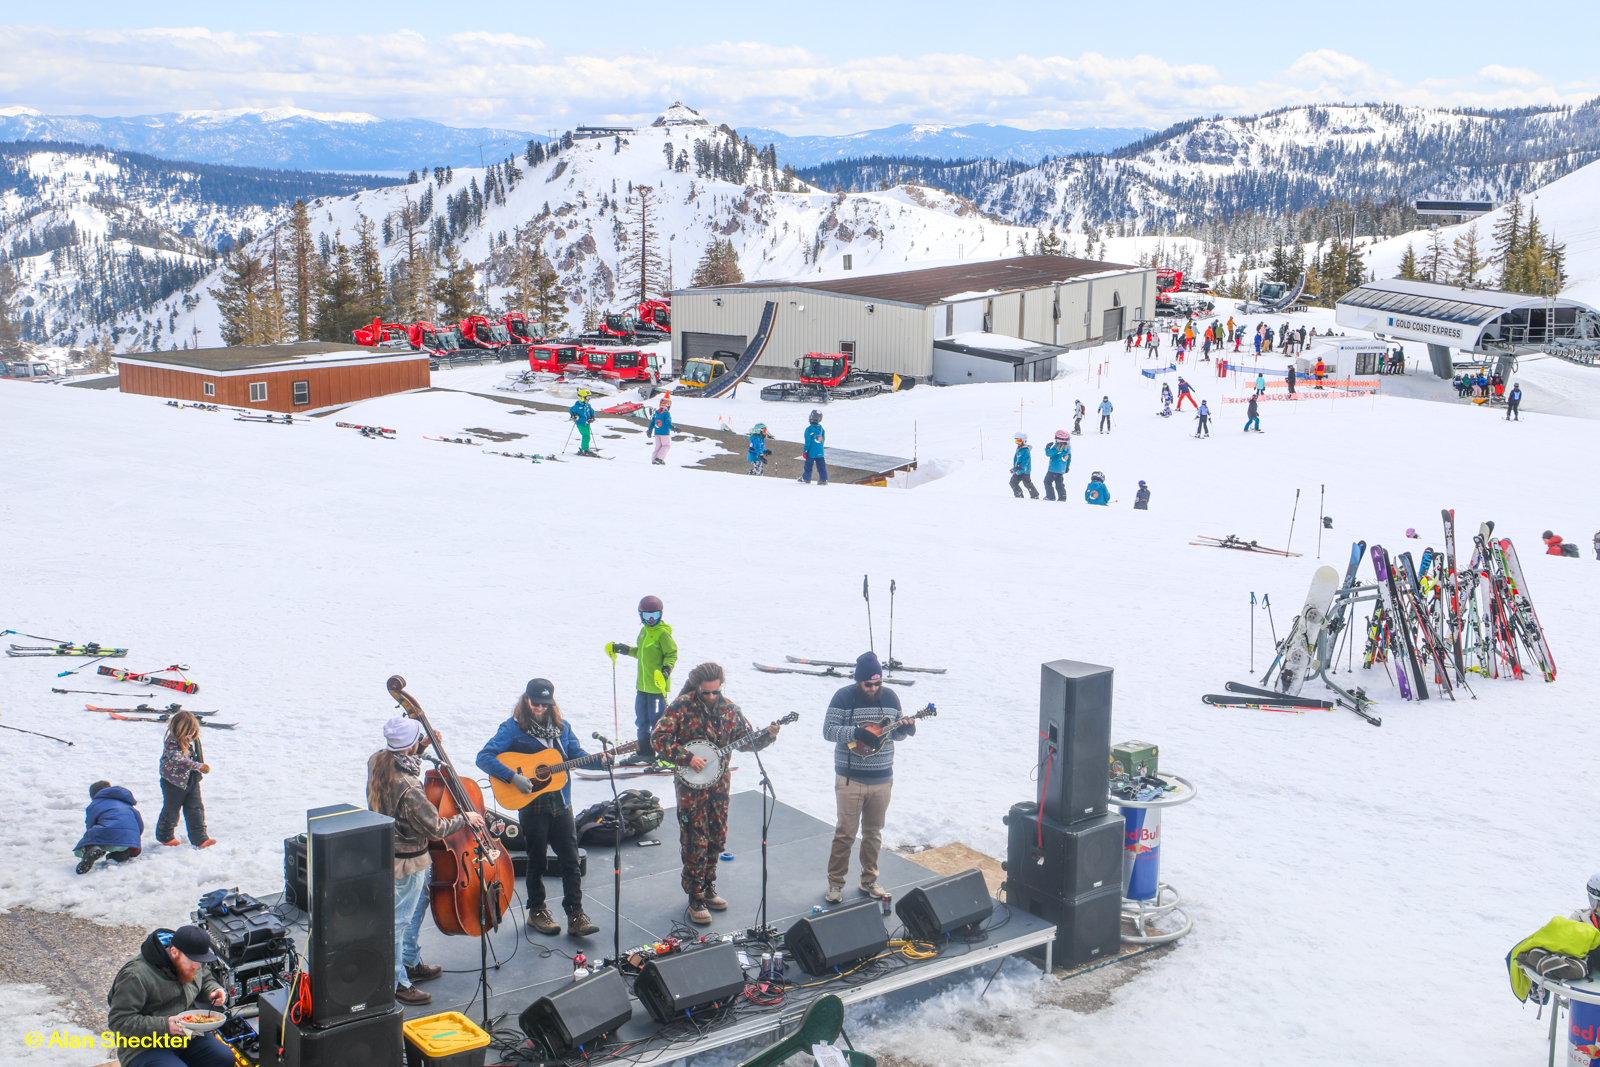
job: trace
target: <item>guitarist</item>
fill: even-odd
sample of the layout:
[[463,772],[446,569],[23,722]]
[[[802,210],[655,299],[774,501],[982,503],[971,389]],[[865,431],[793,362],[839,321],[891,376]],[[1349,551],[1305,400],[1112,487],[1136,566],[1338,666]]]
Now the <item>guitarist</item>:
[[[600,930],[584,913],[577,836],[570,801],[570,780],[558,791],[551,788],[519,810],[519,822],[527,851],[526,900],[529,927],[546,936],[561,933],[546,906],[543,876],[547,846],[554,850],[560,864],[563,889],[562,905],[568,920],[568,936],[589,936]],[[554,700],[553,684],[544,678],[529,680],[511,715],[484,746],[474,761],[481,771],[526,793],[534,792],[533,781],[503,764],[497,757],[506,752],[535,753],[551,747],[560,750],[563,761],[587,756]]]
[[[883,687],[881,663],[871,650],[857,658],[853,684],[836,691],[827,709],[823,727],[824,738],[835,745],[837,825],[828,864],[826,902],[840,903],[849,867],[849,855],[860,826],[861,892],[879,899],[889,895],[877,882],[881,835],[891,795],[895,742],[915,734],[915,722],[895,727],[879,736],[864,728],[864,724],[878,724],[884,717],[901,718],[901,705],[895,693]],[[862,756],[849,749],[853,741],[869,746],[870,754]]]
[[[680,693],[657,722],[651,739],[657,757],[699,771],[706,763],[699,755],[691,758],[684,744],[701,739],[718,747],[730,744],[753,730],[741,710],[721,693],[725,671],[716,663],[704,663],[691,670]],[[689,898],[688,917],[699,926],[711,923],[710,910],[724,911],[729,904],[714,891],[718,858],[726,840],[730,777],[726,770],[719,780],[704,789],[687,788],[680,779],[675,781],[682,861],[682,885]],[[781,728],[774,723],[739,750],[752,752],[769,746]]]

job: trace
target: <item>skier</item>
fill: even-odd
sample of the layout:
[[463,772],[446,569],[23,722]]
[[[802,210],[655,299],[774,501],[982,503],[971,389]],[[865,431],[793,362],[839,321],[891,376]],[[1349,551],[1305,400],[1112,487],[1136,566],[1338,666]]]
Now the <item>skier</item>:
[[617,654],[635,657],[638,662],[635,703],[637,751],[624,760],[624,764],[653,764],[656,758],[652,748],[652,731],[664,712],[670,685],[670,675],[677,661],[678,649],[671,626],[662,621],[663,603],[659,597],[647,594],[637,605],[641,626],[634,645],[614,641],[605,649],[614,661]]
[[1256,432],[1261,432],[1257,396],[1254,395],[1248,399],[1247,420],[1243,430],[1249,433],[1252,429]]
[[1081,435],[1081,422],[1086,412],[1085,407],[1080,400],[1075,400],[1074,405],[1073,426],[1072,435]]
[[1514,382],[1508,398],[1506,419],[1520,421],[1520,404],[1522,396],[1519,384]]
[[1102,472],[1096,471],[1091,473],[1091,479],[1086,489],[1085,496],[1086,502],[1096,505],[1104,506],[1109,504],[1109,492],[1105,483],[1105,477]]
[[665,465],[665,456],[672,445],[670,436],[674,429],[670,412],[670,396],[663,396],[657,410],[650,420],[648,438],[654,441],[652,465]]
[[1167,383],[1163,382],[1161,389],[1161,396],[1163,404],[1162,417],[1169,417],[1172,413],[1173,396],[1170,387]]
[[1293,396],[1295,394],[1296,372],[1295,367],[1291,364],[1287,370],[1286,376],[1289,395]]
[[1144,480],[1140,480],[1133,509],[1140,510],[1148,510],[1150,493]]
[[1159,356],[1160,338],[1152,328],[1146,335],[1145,344],[1147,354],[1147,358],[1155,358]]
[[1048,459],[1048,469],[1044,480],[1046,499],[1065,502],[1063,475],[1070,470],[1071,457],[1070,444],[1070,435],[1064,430],[1057,430],[1053,443],[1047,446],[1045,451]]
[[1597,532],[1594,537],[1594,547],[1596,559],[1600,561],[1600,532]]
[[1110,432],[1111,426],[1111,416],[1113,408],[1108,396],[1103,396],[1102,402],[1097,409],[1100,416],[1099,432],[1104,433]]
[[819,485],[828,485],[828,475],[824,456],[825,452],[825,432],[821,425],[823,414],[814,408],[809,415],[809,423],[804,436],[804,467],[802,476],[796,480],[810,485],[814,465],[819,475]]
[[1265,392],[1266,384],[1264,378],[1264,373],[1258,372],[1255,383],[1255,395],[1260,396]]
[[1326,366],[1323,360],[1319,358],[1314,367],[1315,389],[1319,390],[1323,389],[1322,383],[1326,374]]
[[758,423],[748,433],[749,446],[747,459],[751,466],[748,474],[761,477],[764,473],[765,460],[767,449],[767,441],[770,435],[765,423]]
[[1016,498],[1023,498],[1021,486],[1025,485],[1031,499],[1038,499],[1039,495],[1031,479],[1031,449],[1027,442],[1027,434],[1019,431],[1015,436],[1016,449],[1010,471],[1011,475],[1010,486]]
[[588,400],[591,392],[586,388],[579,388],[578,399],[569,409],[569,420],[576,422],[580,435],[580,455],[595,455],[591,448],[591,434],[590,425],[595,417],[595,413]]
[[1195,400],[1192,387],[1180,376],[1178,379],[1178,394],[1177,409],[1180,410],[1185,399],[1188,399],[1192,407],[1196,406]]
[[1196,437],[1204,436],[1209,438],[1209,427],[1210,413],[1206,402],[1202,400],[1199,405],[1197,413],[1197,428]]

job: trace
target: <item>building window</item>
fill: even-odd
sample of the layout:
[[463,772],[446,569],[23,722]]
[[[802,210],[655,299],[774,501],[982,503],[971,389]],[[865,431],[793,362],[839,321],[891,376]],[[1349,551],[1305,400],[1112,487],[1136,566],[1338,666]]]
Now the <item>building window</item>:
[[839,351],[844,354],[850,356],[853,364],[855,360],[856,350],[856,342],[845,340],[839,342]]
[[843,262],[843,270],[852,270],[853,266],[853,257],[849,253],[842,256]]
[[205,382],[203,385],[203,392],[206,397],[215,397],[215,384],[211,382]]
[[310,403],[309,392],[309,381],[297,381],[292,384],[294,405],[306,405]]
[[263,382],[250,383],[250,403],[267,402],[267,383]]

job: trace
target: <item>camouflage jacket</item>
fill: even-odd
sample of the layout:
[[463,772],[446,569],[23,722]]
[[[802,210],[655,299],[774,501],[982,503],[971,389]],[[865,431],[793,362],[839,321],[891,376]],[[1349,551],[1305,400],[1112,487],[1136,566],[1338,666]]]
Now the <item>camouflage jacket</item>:
[[[750,724],[738,706],[719,694],[715,706],[709,710],[694,692],[675,699],[658,721],[652,735],[652,744],[657,755],[679,765],[686,765],[690,758],[684,744],[701,739],[719,747],[728,745],[751,730]],[[752,742],[739,746],[741,751],[754,751],[767,747],[775,740],[768,732],[760,731]],[[720,784],[725,784],[728,776],[725,772]]]

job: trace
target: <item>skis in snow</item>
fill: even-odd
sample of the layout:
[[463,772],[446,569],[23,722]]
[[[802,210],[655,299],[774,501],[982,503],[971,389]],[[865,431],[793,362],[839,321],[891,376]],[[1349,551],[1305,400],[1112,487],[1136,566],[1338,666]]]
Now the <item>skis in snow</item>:
[[[854,668],[854,664],[830,663],[822,670],[807,670],[790,667],[779,667],[753,663],[754,669],[773,674],[792,674],[849,679],[853,676],[838,669],[844,667]],[[911,680],[884,678],[886,683],[907,686],[916,684]],[[822,661],[800,660],[788,657],[793,662],[821,665]]]
[[[262,415],[248,415],[243,414],[235,416],[235,421],[259,422],[264,423],[291,424],[295,421],[292,416],[287,414],[281,415],[266,414]],[[306,418],[302,415],[301,422],[305,422]]]
[[[109,708],[86,704],[85,709],[91,712],[108,713],[173,715],[185,710],[181,704],[173,703],[164,708],[151,707],[145,703],[132,708]],[[198,717],[212,716],[218,713],[214,710],[208,711],[196,711],[190,710],[189,713]]]
[[[114,711],[108,711],[109,717],[114,720],[154,723],[168,723],[172,717],[170,713],[165,713],[153,716],[141,716],[129,715]],[[214,729],[233,730],[238,724],[214,722],[207,718],[200,718],[196,720],[200,726]]]
[[1399,590],[1385,550],[1375,544],[1370,551],[1381,599],[1388,622],[1389,639],[1396,653],[1394,660],[1397,683],[1404,699],[1426,700],[1428,696],[1411,640],[1400,598]]
[[1508,580],[1508,593],[1519,636],[1537,663],[1546,681],[1555,681],[1556,668],[1543,630],[1534,611],[1515,550],[1507,538],[1497,542],[1501,563],[1505,569]]
[[71,657],[113,658],[126,656],[128,648],[105,648],[93,642],[84,645],[64,644],[49,646],[26,646],[11,644],[6,655],[13,657],[37,657],[48,656]]
[[1198,540],[1188,543],[1193,546],[1225,548],[1273,555],[1298,557],[1303,554],[1264,547],[1253,541],[1245,541],[1234,535],[1229,535],[1225,538],[1218,538],[1205,535],[1196,535]]
[[181,672],[186,669],[180,665],[173,665],[150,672],[136,672],[123,669],[103,666],[97,668],[98,674],[142,685],[152,684],[194,695],[198,690],[198,685],[186,679],[174,679],[157,677],[158,674],[169,672]]

